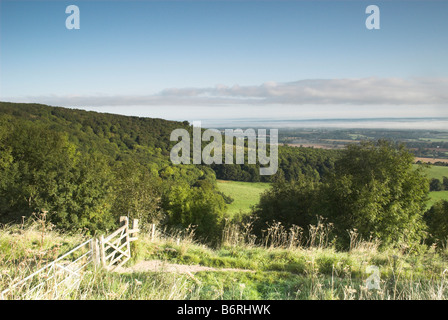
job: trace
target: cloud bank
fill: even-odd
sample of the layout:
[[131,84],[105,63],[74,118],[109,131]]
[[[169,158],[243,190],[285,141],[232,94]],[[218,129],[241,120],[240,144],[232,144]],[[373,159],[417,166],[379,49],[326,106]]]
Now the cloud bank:
[[415,78],[411,79],[391,78],[378,78],[372,77],[359,79],[313,79],[282,83],[272,82],[267,82],[260,85],[248,86],[235,85],[231,86],[221,85],[205,88],[168,88],[156,94],[146,95],[127,95],[123,94],[111,95],[63,95],[31,96],[13,99],[14,101],[27,102],[36,102],[62,106],[90,106],[94,107],[109,106],[209,106],[242,105],[355,105],[363,106],[384,105],[446,105],[448,101],[448,78]]

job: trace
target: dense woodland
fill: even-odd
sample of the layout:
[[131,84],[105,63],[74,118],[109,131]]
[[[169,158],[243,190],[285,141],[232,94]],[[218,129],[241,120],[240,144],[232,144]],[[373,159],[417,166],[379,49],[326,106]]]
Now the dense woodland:
[[[209,167],[189,165],[174,166],[169,162],[170,132],[177,128],[189,128],[189,124],[164,120],[121,116],[31,104],[0,103],[0,147],[1,193],[0,212],[2,222],[18,221],[33,213],[46,212],[49,219],[59,227],[70,229],[107,230],[115,227],[118,216],[125,214],[142,220],[143,224],[151,222],[164,222],[172,224],[190,223],[207,227],[199,223],[203,220],[213,224],[224,214],[225,202],[214,186],[215,174]],[[207,214],[213,214],[213,219],[207,219]]]
[[211,243],[217,243],[226,219],[226,203],[233,201],[217,190],[216,179],[272,182],[272,188],[265,193],[251,214],[256,221],[254,233],[262,233],[268,223],[278,221],[287,227],[298,226],[305,229],[322,217],[334,225],[338,243],[343,247],[347,245],[348,229],[357,229],[363,238],[377,237],[386,245],[396,243],[420,243],[425,240],[442,241],[447,236],[446,205],[440,203],[426,212],[425,203],[429,189],[429,181],[420,170],[413,167],[413,156],[406,148],[387,141],[369,142],[349,146],[342,151],[279,146],[279,170],[274,176],[260,176],[258,165],[172,165],[169,156],[174,142],[170,141],[170,134],[175,129],[183,128],[192,133],[190,123],[147,118],[131,117],[40,105],[0,102],[0,223],[21,222],[22,218],[36,214],[43,215],[58,228],[75,231],[102,232],[116,227],[118,216],[125,214],[141,220],[143,227],[151,222],[181,229],[194,224],[198,238]]

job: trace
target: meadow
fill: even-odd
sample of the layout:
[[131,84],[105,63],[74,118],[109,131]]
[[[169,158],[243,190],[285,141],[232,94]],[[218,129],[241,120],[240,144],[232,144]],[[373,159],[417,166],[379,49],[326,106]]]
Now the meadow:
[[218,186],[218,190],[229,196],[235,200],[228,206],[228,210],[227,212],[231,215],[237,214],[241,212],[246,213],[250,210],[251,206],[255,205],[259,202],[260,196],[263,192],[269,188],[270,183],[260,183],[234,181],[218,180],[217,182]]
[[[439,180],[442,181],[444,177],[448,177],[448,166],[439,166],[431,165],[427,170],[426,168],[427,177],[430,179],[434,178]],[[429,208],[435,203],[441,200],[445,200],[448,201],[448,190],[443,190],[445,191],[433,191],[428,194],[430,198],[427,204],[428,208]]]
[[429,179],[435,178],[441,180],[444,178],[442,177],[448,177],[448,166],[441,166],[431,165],[426,171]]
[[442,200],[448,201],[448,191],[446,190],[442,191],[434,191],[429,193],[429,196],[430,198],[427,204],[428,208],[429,208],[435,203]]

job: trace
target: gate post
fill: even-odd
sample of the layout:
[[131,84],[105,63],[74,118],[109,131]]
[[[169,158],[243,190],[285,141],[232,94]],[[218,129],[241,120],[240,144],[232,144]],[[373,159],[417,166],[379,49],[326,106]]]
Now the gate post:
[[120,219],[120,227],[124,226],[125,224],[128,228],[128,218],[125,216],[121,216]]
[[104,237],[105,236],[101,235],[99,243],[100,253],[100,258],[101,264],[105,269],[106,267],[105,250]]
[[151,227],[151,241],[154,242],[155,236],[155,224],[152,224]]
[[92,258],[93,264],[96,269],[100,264],[101,259],[100,256],[99,240],[95,237],[96,238],[92,238],[91,242]]

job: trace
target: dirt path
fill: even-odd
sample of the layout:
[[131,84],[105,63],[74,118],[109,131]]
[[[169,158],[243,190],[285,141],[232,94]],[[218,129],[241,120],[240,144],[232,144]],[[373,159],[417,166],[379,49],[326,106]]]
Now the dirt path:
[[130,267],[125,268],[121,267],[115,269],[114,271],[121,273],[144,272],[166,272],[187,273],[191,273],[203,271],[226,271],[249,272],[255,272],[252,270],[241,269],[225,268],[216,268],[208,267],[197,265],[187,265],[173,264],[160,260],[150,260],[148,261],[141,261]]

